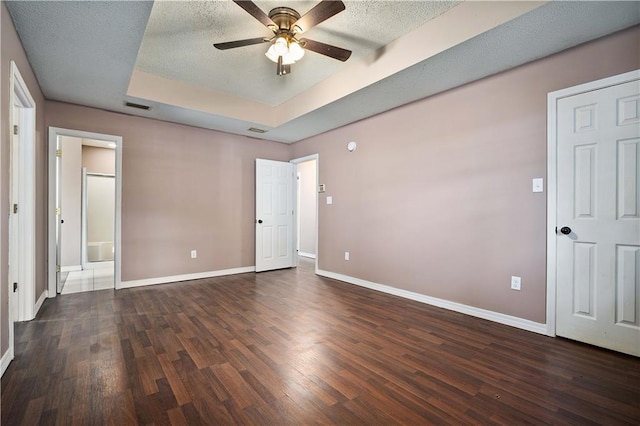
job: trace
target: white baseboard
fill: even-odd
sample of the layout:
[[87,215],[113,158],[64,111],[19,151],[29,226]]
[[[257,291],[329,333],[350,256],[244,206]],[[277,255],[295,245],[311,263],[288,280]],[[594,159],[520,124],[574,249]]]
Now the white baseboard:
[[72,266],[62,266],[61,268],[61,272],[67,272],[80,271],[82,270],[82,266],[80,265],[74,265]]
[[13,347],[10,347],[0,359],[0,377],[3,377],[2,376],[8,367],[11,361],[13,360],[14,356]]
[[300,256],[308,258],[315,259],[316,257],[316,255],[315,254],[303,252],[299,251],[298,254]]
[[517,317],[487,310],[425,295],[397,288],[327,271],[318,270],[317,274],[325,277],[334,279],[401,297],[461,313],[540,334],[548,335],[547,325]]
[[255,266],[251,266],[249,267],[244,267],[222,270],[173,276],[161,277],[146,279],[126,281],[121,282],[120,288],[129,288],[143,286],[176,282],[192,280],[238,274],[244,273],[255,272]]
[[41,295],[35,305],[34,310],[34,319],[37,315],[39,311],[39,310],[44,302],[45,299],[48,298],[48,290],[45,289],[45,290]]

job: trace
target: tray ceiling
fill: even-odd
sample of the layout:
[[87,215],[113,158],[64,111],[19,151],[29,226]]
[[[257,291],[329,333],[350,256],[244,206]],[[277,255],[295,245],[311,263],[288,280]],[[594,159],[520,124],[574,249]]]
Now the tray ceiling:
[[[267,44],[222,51],[214,49],[212,43],[271,35],[267,29],[233,2],[115,1],[11,1],[6,4],[46,98],[287,143],[293,142],[510,68],[640,23],[640,7],[637,2],[505,2],[345,1],[346,10],[304,33],[309,38],[353,50],[353,55],[345,64],[309,51],[292,69],[292,74],[283,77],[275,76],[275,65],[264,56]],[[275,6],[289,6],[303,14],[318,2],[298,1],[255,1],[265,13]],[[149,112],[125,107],[127,101],[151,106]],[[252,126],[267,131],[260,135],[247,131]]]

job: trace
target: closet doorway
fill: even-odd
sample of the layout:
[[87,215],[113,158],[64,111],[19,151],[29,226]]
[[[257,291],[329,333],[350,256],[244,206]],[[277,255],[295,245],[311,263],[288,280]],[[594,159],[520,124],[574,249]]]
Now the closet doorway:
[[296,198],[296,228],[295,237],[296,250],[299,257],[304,257],[314,261],[316,272],[318,267],[318,202],[319,154],[315,154],[290,161],[296,166],[296,186],[295,190]]

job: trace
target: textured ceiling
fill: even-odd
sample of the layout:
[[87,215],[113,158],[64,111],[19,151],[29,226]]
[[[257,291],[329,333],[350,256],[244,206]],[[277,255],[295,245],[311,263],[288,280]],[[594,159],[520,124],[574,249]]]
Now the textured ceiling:
[[[353,50],[353,56],[344,64],[309,51],[293,68],[292,75],[276,77],[274,64],[265,58],[266,44],[223,51],[214,50],[212,43],[270,35],[267,29],[230,1],[198,2],[92,1],[11,1],[6,3],[46,98],[277,141],[293,142],[498,72],[640,23],[640,2],[470,2],[454,3],[417,1],[345,1],[347,9],[304,34],[310,38]],[[266,12],[276,6],[286,5],[303,13],[317,2],[255,1]],[[125,100],[151,105],[150,112],[124,107]],[[249,132],[248,127],[259,127],[269,131],[261,135]]]
[[[292,67],[292,76],[276,76],[275,64],[264,56],[269,44],[255,45],[223,51],[213,48],[212,43],[259,37],[271,37],[273,33],[241,8],[230,1],[186,2],[154,2],[135,67],[140,70],[174,80],[178,80],[269,105],[277,105],[308,89],[317,83],[349,65],[313,52],[307,52],[306,56]],[[304,33],[304,37],[352,50],[351,61],[364,57],[448,10],[460,2],[357,1],[348,3],[345,10]],[[267,15],[272,8],[283,4],[298,11],[302,15],[316,5],[318,1],[255,1]]]

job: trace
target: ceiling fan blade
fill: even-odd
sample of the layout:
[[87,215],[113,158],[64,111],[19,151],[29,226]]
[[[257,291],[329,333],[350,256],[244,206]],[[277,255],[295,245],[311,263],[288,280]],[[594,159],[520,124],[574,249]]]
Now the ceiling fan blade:
[[267,27],[274,31],[278,30],[278,26],[273,22],[269,16],[262,11],[256,4],[249,0],[233,0],[236,4],[242,8],[260,22]]
[[345,5],[342,1],[330,0],[323,0],[314,7],[292,25],[295,33],[300,33],[304,32],[344,10],[345,10]]
[[349,50],[338,47],[320,42],[308,39],[302,39],[301,42],[304,43],[304,49],[312,51],[344,62],[350,57],[352,52]]
[[220,50],[225,50],[240,47],[258,44],[264,43],[269,41],[269,38],[259,37],[261,38],[256,38],[240,40],[232,41],[231,42],[215,43],[214,47]]

